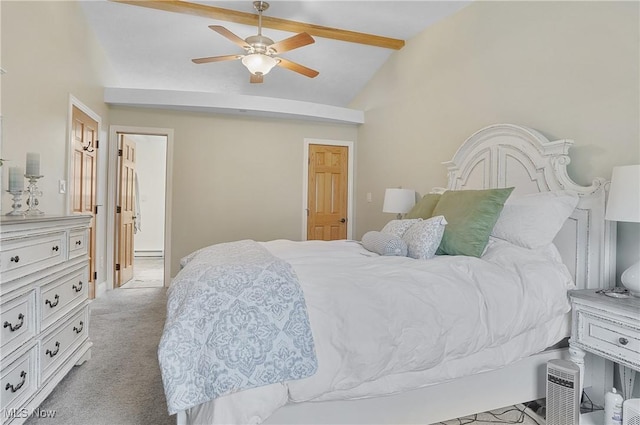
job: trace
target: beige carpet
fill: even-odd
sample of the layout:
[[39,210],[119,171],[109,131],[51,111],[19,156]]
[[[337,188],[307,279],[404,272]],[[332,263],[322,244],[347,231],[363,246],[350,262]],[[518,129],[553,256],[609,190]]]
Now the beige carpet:
[[55,410],[55,418],[31,418],[26,424],[55,425],[132,425],[143,424],[166,425],[175,424],[175,417],[168,416],[157,358],[157,347],[163,328],[165,316],[166,292],[165,288],[141,288],[125,290],[121,289],[111,291],[90,304],[91,313],[89,334],[93,343],[92,358],[81,366],[74,367],[71,371],[41,405],[41,410]]

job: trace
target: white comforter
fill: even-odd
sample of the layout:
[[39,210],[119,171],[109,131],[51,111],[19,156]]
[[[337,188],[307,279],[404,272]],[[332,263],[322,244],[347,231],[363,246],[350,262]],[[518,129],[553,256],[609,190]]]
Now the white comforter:
[[191,409],[191,418],[194,422],[219,423],[260,423],[286,402],[370,397],[428,385],[464,375],[502,366],[544,349],[565,335],[558,325],[569,310],[566,291],[573,287],[569,273],[551,248],[535,252],[493,239],[481,259],[461,256],[440,256],[430,260],[416,260],[404,257],[382,257],[365,250],[359,243],[351,241],[315,242],[296,242],[280,240],[263,243],[273,254],[291,263],[302,285],[308,309],[319,365],[318,373],[309,378],[261,387],[219,398],[210,403]]

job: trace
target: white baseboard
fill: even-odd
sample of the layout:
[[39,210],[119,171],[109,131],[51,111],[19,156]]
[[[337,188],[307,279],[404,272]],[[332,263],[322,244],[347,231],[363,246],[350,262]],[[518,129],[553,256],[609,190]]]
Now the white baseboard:
[[95,298],[98,298],[103,295],[106,294],[107,290],[107,284],[106,280],[95,285]]
[[164,257],[164,251],[162,250],[134,250],[134,257]]

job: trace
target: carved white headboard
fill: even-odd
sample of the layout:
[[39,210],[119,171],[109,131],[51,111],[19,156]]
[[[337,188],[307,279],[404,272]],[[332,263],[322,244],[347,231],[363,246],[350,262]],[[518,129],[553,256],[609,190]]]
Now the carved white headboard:
[[554,241],[579,288],[596,288],[613,286],[615,280],[615,222],[605,221],[605,180],[599,178],[594,180],[591,186],[579,186],[568,177],[566,166],[571,162],[567,152],[574,142],[569,139],[550,141],[536,130],[511,124],[496,124],[480,130],[467,139],[457,151],[452,160],[444,163],[448,168],[448,190],[516,187],[511,196],[555,190],[572,190],[579,194],[580,200],[576,209]]

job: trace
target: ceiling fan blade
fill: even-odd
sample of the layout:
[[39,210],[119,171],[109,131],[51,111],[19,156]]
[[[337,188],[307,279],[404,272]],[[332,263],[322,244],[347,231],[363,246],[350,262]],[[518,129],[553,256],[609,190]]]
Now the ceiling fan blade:
[[224,27],[217,25],[210,25],[209,28],[214,31],[225,37],[237,45],[244,49],[250,48],[247,42]]
[[275,50],[275,53],[278,54],[285,52],[314,43],[315,41],[309,34],[305,33],[301,33],[296,35],[272,44],[269,48]]
[[263,83],[264,79],[263,75],[260,75],[250,74],[250,83]]
[[313,78],[320,74],[318,71],[312,69],[291,61],[282,58],[278,58],[279,61],[277,65],[295,72],[299,73],[308,77]]
[[243,55],[227,55],[223,56],[220,56],[208,57],[192,59],[192,62],[199,64],[217,62],[233,60],[235,60],[239,59],[243,57]]
[[[305,32],[311,35],[326,38],[362,44],[398,50],[404,46],[404,40],[345,30],[305,23],[271,17],[262,16],[262,27],[297,33]],[[110,1],[155,9],[187,14],[214,19],[254,26],[258,26],[258,16],[252,13],[241,12],[207,5],[177,0],[110,0]]]

